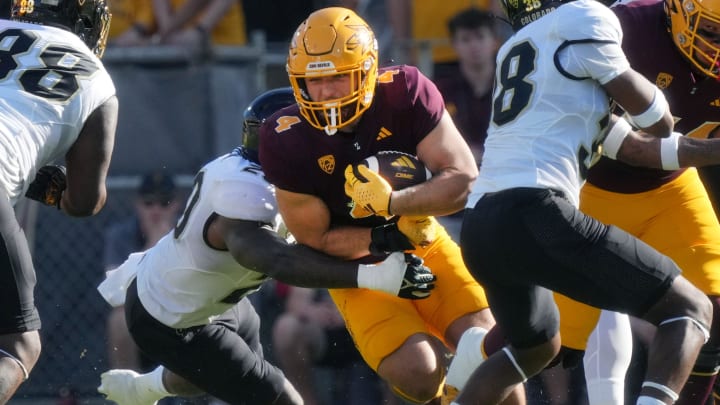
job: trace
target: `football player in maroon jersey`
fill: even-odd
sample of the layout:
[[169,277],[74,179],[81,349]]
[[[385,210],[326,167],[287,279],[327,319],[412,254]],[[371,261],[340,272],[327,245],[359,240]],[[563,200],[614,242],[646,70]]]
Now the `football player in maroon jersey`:
[[[301,24],[293,37],[288,56],[288,73],[297,103],[278,112],[267,120],[261,130],[260,159],[268,180],[276,186],[279,208],[288,228],[299,242],[331,255],[349,260],[375,261],[392,251],[409,250],[422,258],[438,277],[434,293],[421,303],[409,303],[366,290],[331,290],[331,294],[366,362],[405,399],[413,403],[439,403],[448,355],[458,349],[448,375],[448,384],[456,376],[467,376],[482,359],[478,349],[484,335],[494,324],[483,290],[466,270],[458,246],[432,218],[429,231],[436,234],[431,243],[423,248],[413,236],[420,224],[407,219],[411,216],[448,215],[461,209],[477,172],[476,163],[468,146],[453,123],[434,84],[413,66],[378,67],[377,41],[368,25],[351,10],[335,7],[315,11]],[[345,169],[382,150],[393,150],[416,155],[434,175],[429,181],[388,194],[384,206],[373,206],[375,215],[354,204],[346,192]],[[513,400],[520,401],[525,394],[519,388]]]

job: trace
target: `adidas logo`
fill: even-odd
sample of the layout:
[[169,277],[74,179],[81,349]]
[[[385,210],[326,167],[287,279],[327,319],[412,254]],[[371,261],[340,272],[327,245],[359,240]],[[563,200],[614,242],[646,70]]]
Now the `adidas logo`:
[[416,167],[412,160],[408,157],[406,156],[402,156],[394,160],[391,164],[391,166],[400,167],[406,167],[412,169],[416,169]]
[[389,137],[393,135],[391,131],[387,130],[385,127],[381,127],[381,128],[376,138],[376,141],[378,141]]
[[710,104],[710,106],[719,107],[720,107],[720,98],[718,98],[708,104]]

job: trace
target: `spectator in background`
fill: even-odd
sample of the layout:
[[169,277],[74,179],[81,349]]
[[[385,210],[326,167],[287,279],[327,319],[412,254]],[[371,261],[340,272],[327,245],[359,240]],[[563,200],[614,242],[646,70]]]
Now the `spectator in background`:
[[[455,124],[470,147],[477,164],[481,163],[483,150],[492,108],[492,92],[495,69],[495,57],[502,40],[498,36],[495,17],[491,12],[472,7],[455,14],[447,23],[451,44],[458,57],[458,64],[451,67],[453,73],[438,78],[434,80],[444,99],[446,108],[452,117]],[[459,235],[463,210],[455,214],[437,218],[446,228],[455,241],[459,241]]]
[[210,43],[217,45],[245,45],[247,41],[245,22],[241,0],[152,0],[156,24],[156,31],[152,38],[154,43],[195,46]]
[[249,35],[254,31],[263,31],[267,42],[271,44],[278,44],[284,51],[296,28],[312,10],[320,7],[320,3],[325,0],[274,0],[272,1],[246,1],[242,2],[247,24],[247,34]]
[[164,44],[200,47],[210,44],[223,45],[245,45],[247,40],[242,2],[238,0],[170,0],[117,0],[112,3],[112,12],[120,16],[118,25],[114,19],[110,35],[110,44],[117,46],[136,46]]
[[[447,68],[458,62],[458,56],[450,44],[444,42],[447,37],[446,29],[449,19],[460,11],[471,7],[490,11],[497,15],[505,15],[498,0],[448,0],[436,2],[432,1],[386,0],[390,24],[393,28],[393,38],[394,58],[396,63],[407,63],[417,65],[422,68],[424,73],[432,78],[438,78],[447,74]],[[429,41],[432,48],[432,63],[428,67],[418,52],[418,47],[422,41]],[[429,67],[433,71],[426,71]]]
[[[138,188],[134,201],[134,215],[109,227],[105,235],[104,264],[105,270],[111,270],[122,264],[132,252],[143,251],[153,246],[160,238],[171,230],[176,222],[180,206],[175,183],[170,175],[162,171],[154,171],[144,175]],[[125,368],[137,371],[146,371],[154,367],[139,352],[128,332],[122,307],[114,308],[107,319],[108,356],[110,368]]]
[[154,17],[152,11],[151,3],[145,0],[113,0],[109,6],[113,17],[108,36],[108,45],[112,47],[115,46],[140,46],[148,44],[153,26]]
[[461,133],[469,145],[478,164],[481,163],[483,150],[492,107],[492,93],[495,70],[495,57],[502,40],[497,35],[495,18],[493,13],[475,8],[468,8],[451,17],[447,25],[452,46],[458,57],[458,63],[450,68],[453,74],[434,80],[444,99],[447,109]]
[[282,370],[304,399],[306,405],[320,405],[322,396],[315,385],[316,375],[315,367],[329,367],[334,370],[331,389],[335,400],[347,405],[358,405],[379,403],[381,398],[380,381],[372,370],[365,365],[346,327],[342,317],[326,290],[289,286],[286,304],[286,311],[277,318],[273,327],[273,339],[275,355]]

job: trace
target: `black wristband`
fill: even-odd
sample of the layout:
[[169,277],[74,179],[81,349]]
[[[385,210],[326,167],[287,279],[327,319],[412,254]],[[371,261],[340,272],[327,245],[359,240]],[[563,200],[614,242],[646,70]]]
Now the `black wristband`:
[[369,246],[369,250],[372,255],[379,256],[398,251],[412,250],[415,248],[410,241],[398,228],[396,222],[383,225],[372,228],[371,233],[371,242]]

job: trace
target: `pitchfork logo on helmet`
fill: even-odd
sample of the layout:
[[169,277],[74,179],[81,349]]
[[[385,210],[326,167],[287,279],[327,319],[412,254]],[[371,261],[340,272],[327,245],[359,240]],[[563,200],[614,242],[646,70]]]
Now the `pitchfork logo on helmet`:
[[[376,38],[367,23],[351,10],[339,7],[331,7],[319,10],[311,14],[298,28],[292,38],[287,61],[287,69],[291,85],[301,113],[313,127],[324,130],[329,135],[333,135],[337,130],[357,120],[367,108],[371,105],[377,81],[378,61],[378,47]],[[314,78],[330,76],[348,74],[351,79],[352,94],[336,99],[317,101],[311,100],[305,86],[305,80],[310,77]]]
[[668,27],[671,32],[673,41],[681,53],[698,69],[706,75],[720,80],[720,0],[665,0],[665,9],[667,16]]
[[64,28],[78,35],[99,58],[104,52],[111,19],[111,15],[105,0],[12,0],[11,16],[14,20]]

